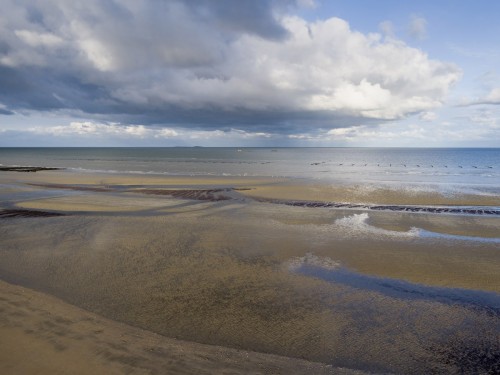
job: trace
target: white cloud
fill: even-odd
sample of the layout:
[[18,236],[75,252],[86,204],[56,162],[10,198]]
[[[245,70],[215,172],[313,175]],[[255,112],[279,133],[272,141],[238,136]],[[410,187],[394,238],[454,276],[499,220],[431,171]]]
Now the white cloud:
[[483,128],[500,129],[500,116],[499,118],[500,113],[497,111],[493,111],[489,109],[485,108],[479,108],[467,116],[467,120],[474,124],[476,124],[476,128],[479,126]]
[[96,68],[101,71],[111,71],[116,67],[113,57],[105,45],[94,39],[89,38],[87,39],[81,39],[78,41],[78,45],[82,53],[94,66]]
[[163,129],[158,130],[154,136],[156,138],[169,138],[176,137],[180,134],[178,132],[172,129],[165,128],[161,128]]
[[434,112],[422,112],[419,116],[419,118],[420,120],[429,122],[434,121],[438,118],[437,114]]
[[452,65],[429,59],[425,54],[398,41],[381,42],[378,35],[365,35],[351,30],[346,22],[337,18],[311,23],[295,17],[283,19],[283,24],[290,34],[289,38],[279,43],[252,36],[244,36],[231,45],[224,63],[211,67],[211,74],[197,74],[196,70],[180,71],[169,80],[158,80],[144,87],[136,87],[133,83],[114,92],[115,97],[126,100],[155,100],[190,108],[200,108],[216,106],[231,110],[242,108],[257,110],[279,109],[311,111],[328,111],[369,118],[386,119],[400,118],[410,113],[429,110],[440,106],[450,87],[461,75],[459,69]]
[[[250,132],[238,129],[231,129],[230,131],[210,130],[196,130],[147,127],[143,125],[130,125],[115,123],[102,123],[90,121],[74,121],[66,125],[38,127],[32,127],[26,130],[26,134],[39,135],[49,135],[55,137],[63,137],[106,138],[110,137],[128,139],[141,139],[145,140],[178,138],[200,140],[211,140],[215,139],[219,140],[230,139],[235,140],[268,139],[274,136],[274,134],[263,132]],[[12,129],[2,129],[8,131]]]
[[143,125],[125,125],[117,123],[100,123],[89,121],[74,121],[67,125],[39,127],[33,127],[29,129],[29,132],[37,134],[48,134],[56,137],[67,136],[78,136],[101,137],[115,136],[120,138],[170,138],[179,135],[175,130],[166,128],[156,129],[147,127]]
[[495,105],[500,104],[500,88],[493,88],[487,93],[481,96],[482,97],[477,97],[472,99],[469,97],[463,97],[460,101],[459,105],[464,107],[469,106],[481,105],[486,104],[491,104]]
[[418,40],[422,40],[426,38],[427,36],[427,22],[425,18],[414,15],[413,15],[409,24],[408,29],[410,35],[414,38]]
[[[352,30],[345,20],[334,18],[313,22],[283,13],[265,24],[271,32],[264,35],[261,31],[261,17],[235,19],[215,2],[201,2],[195,8],[190,1],[171,1],[167,2],[124,0],[120,2],[48,0],[37,8],[44,22],[33,22],[26,16],[27,0],[6,0],[9,11],[8,17],[0,15],[0,43],[3,39],[11,48],[0,54],[0,64],[26,70],[34,65],[45,67],[40,80],[47,87],[29,103],[22,94],[17,105],[35,104],[48,97],[61,98],[54,104],[90,113],[108,114],[108,122],[122,122],[113,114],[132,113],[157,114],[156,118],[143,122],[157,124],[167,115],[180,113],[207,112],[211,114],[207,124],[197,122],[195,126],[216,128],[226,114],[238,119],[241,113],[248,113],[245,123],[233,125],[251,132],[254,119],[278,113],[279,122],[293,125],[295,113],[300,113],[307,121],[321,115],[320,127],[338,127],[337,118],[391,120],[403,118],[414,113],[431,111],[441,105],[452,85],[460,79],[461,71],[454,65],[431,59],[422,51],[393,38],[384,38],[379,34],[365,34]],[[412,27],[414,34],[422,36],[425,32],[426,21],[414,16]],[[259,120],[268,126],[262,133],[274,133],[274,123]],[[380,26],[388,33],[391,25],[386,23]],[[69,83],[79,83],[76,87],[64,87]],[[193,123],[186,121],[183,126],[188,127]]]
[[27,30],[17,30],[13,33],[18,37],[24,42],[32,47],[43,46],[53,47],[61,45],[63,43],[63,39],[60,37],[50,33],[38,33],[33,31]]
[[496,118],[483,114],[477,114],[477,116],[468,117],[451,123],[444,122],[430,126],[413,123],[392,123],[383,125],[371,126],[364,125],[333,129],[325,132],[296,134],[288,137],[292,139],[304,141],[312,145],[332,145],[381,147],[385,146],[432,147],[440,147],[454,145],[462,145],[472,141],[478,144],[492,145],[500,135],[500,121]]
[[485,101],[492,103],[500,103],[500,88],[495,88],[491,90],[487,96],[486,95]]

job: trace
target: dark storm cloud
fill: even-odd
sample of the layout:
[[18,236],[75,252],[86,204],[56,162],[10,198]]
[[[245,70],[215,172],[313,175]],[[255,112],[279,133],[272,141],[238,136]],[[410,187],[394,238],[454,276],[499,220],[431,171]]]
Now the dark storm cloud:
[[64,109],[82,110],[91,113],[102,113],[112,111],[113,105],[118,111],[118,105],[110,99],[105,88],[80,81],[77,76],[59,74],[49,69],[33,68],[13,68],[0,66],[0,102],[13,110],[19,110],[46,111]]
[[48,86],[42,81],[44,77],[40,76],[33,72],[22,69],[17,69],[0,66],[0,102],[7,106],[8,108],[17,109],[44,110],[56,109],[60,107],[58,100],[47,92]]
[[13,112],[8,110],[2,109],[0,107],[0,115],[12,115],[15,113]]
[[205,0],[197,1],[183,0],[183,3],[194,13],[198,15],[200,19],[218,24],[221,28],[231,32],[239,32],[256,34],[264,38],[279,39],[285,38],[288,34],[287,30],[278,22],[273,14],[273,10],[277,10],[286,11],[287,6],[292,6],[294,1],[245,0],[236,2],[233,0]]
[[167,124],[181,128],[185,127],[195,130],[219,130],[228,131],[232,129],[242,129],[253,132],[292,134],[298,132],[314,132],[318,129],[329,129],[333,127],[349,127],[358,125],[362,123],[367,125],[379,122],[378,120],[337,114],[329,111],[270,111],[253,111],[243,108],[232,111],[224,111],[218,108],[210,109],[188,110],[176,107],[152,110],[146,113],[139,108],[129,108],[127,113],[116,113],[114,118],[121,123],[151,125],[158,125]]
[[391,120],[438,106],[450,87],[461,75],[455,66],[431,60],[423,53],[398,42],[386,42],[351,31],[347,23],[339,19],[310,23],[291,15],[296,2],[291,0],[199,0],[144,1],[128,0],[49,0],[42,2],[31,0],[4,0],[3,12],[0,16],[0,114],[28,111],[73,111],[88,118],[127,124],[162,125],[198,129],[241,129],[249,131],[277,133],[294,133]]

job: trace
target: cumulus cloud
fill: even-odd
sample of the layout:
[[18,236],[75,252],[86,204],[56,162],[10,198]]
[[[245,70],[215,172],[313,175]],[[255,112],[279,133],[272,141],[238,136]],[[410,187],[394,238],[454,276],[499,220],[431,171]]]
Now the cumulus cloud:
[[[188,139],[233,138],[240,139],[271,138],[274,134],[262,132],[249,132],[238,129],[231,129],[227,131],[213,130],[199,130],[179,129],[160,127],[149,127],[142,125],[128,125],[117,123],[106,123],[90,121],[72,121],[68,125],[46,126],[37,126],[26,129],[24,133],[30,133],[36,135],[49,135],[55,137],[85,137],[96,138],[113,136],[119,138],[142,139],[169,139],[178,137]],[[6,131],[9,129],[0,129],[1,130]]]
[[361,125],[324,131],[287,135],[290,139],[314,146],[336,145],[341,146],[358,146],[379,147],[396,145],[409,147],[422,146],[430,147],[455,146],[459,147],[469,144],[470,140],[474,140],[476,144],[488,147],[496,147],[498,138],[500,134],[500,126],[498,114],[490,111],[476,111],[472,114],[468,113],[464,115],[453,118],[451,122],[434,122],[430,123],[426,121],[421,122],[410,119],[400,122],[393,122],[380,125]]
[[110,123],[94,121],[72,121],[63,125],[55,125],[35,126],[19,129],[12,127],[0,127],[1,136],[0,141],[0,146],[6,146],[14,142],[22,146],[51,146],[55,145],[104,146],[129,146],[133,145],[152,146],[191,146],[195,145],[218,146],[223,146],[229,143],[244,146],[257,146],[263,143],[270,145],[278,139],[281,135],[264,132],[250,132],[239,129],[219,130],[207,130],[179,128],[171,128],[155,126],[135,125],[130,125],[118,123]]
[[28,131],[37,134],[47,134],[58,137],[59,136],[80,136],[103,137],[111,135],[121,137],[141,138],[156,137],[173,137],[177,135],[177,131],[168,128],[162,129],[150,129],[142,125],[123,125],[115,123],[99,123],[88,121],[72,121],[69,125],[61,126],[35,127],[28,129]]
[[333,144],[341,146],[351,146],[355,144],[366,146],[386,146],[397,140],[399,144],[408,145],[414,145],[415,139],[423,140],[427,138],[431,130],[415,124],[409,124],[402,126],[399,124],[387,124],[383,126],[377,125],[372,126],[360,125],[350,127],[331,129],[327,131],[321,131],[314,133],[290,134],[287,138],[308,142],[313,145],[318,145]]
[[[105,116],[109,122],[198,129],[240,130],[257,133],[297,133],[302,127],[333,128],[379,120],[399,119],[414,113],[428,112],[441,105],[451,87],[461,76],[460,70],[454,65],[431,59],[423,52],[393,38],[383,39],[380,34],[363,34],[351,29],[347,22],[338,18],[309,22],[292,14],[296,2],[284,0],[201,1],[175,0],[170,1],[100,0],[73,1],[53,0],[38,2],[27,0],[5,0],[4,11],[0,16],[0,101],[4,111],[79,111],[91,116]],[[413,22],[417,33],[425,32],[425,20],[416,18]]]

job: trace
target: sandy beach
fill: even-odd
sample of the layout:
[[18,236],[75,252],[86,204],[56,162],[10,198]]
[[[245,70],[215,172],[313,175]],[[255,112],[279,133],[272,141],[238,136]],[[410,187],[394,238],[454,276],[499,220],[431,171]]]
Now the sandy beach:
[[[33,173],[4,172],[0,175],[3,217],[0,211],[0,278],[14,286],[2,282],[2,297],[6,302],[2,315],[5,351],[0,365],[5,371],[29,373],[37,366],[48,366],[46,372],[56,372],[74,358],[82,372],[147,373],[223,373],[347,373],[351,371],[414,373],[433,371],[448,373],[475,368],[491,369],[490,352],[498,350],[500,273],[498,217],[491,215],[457,215],[287,206],[257,199],[267,198],[339,201],[352,190],[272,178],[216,178],[89,174],[60,171],[44,171]],[[396,191],[392,201],[386,192],[374,192],[370,202],[413,205],[497,204],[496,197],[425,196]],[[18,344],[41,355],[14,350]],[[351,195],[351,202],[367,203],[361,196]],[[56,314],[44,324],[47,309]],[[57,316],[69,319],[72,323],[57,322]],[[106,338],[88,332],[106,331]],[[152,351],[145,350],[147,342],[154,342]],[[137,339],[120,342],[123,335]],[[472,357],[465,356],[473,347],[475,351]]]
[[233,349],[210,345],[205,345],[168,338],[154,333],[110,320],[68,304],[54,297],[25,288],[0,282],[0,298],[2,302],[0,326],[0,368],[4,375],[25,374],[210,374],[216,373],[247,374],[301,374],[305,373],[351,375],[362,374],[362,372],[336,368],[327,365],[283,357]]

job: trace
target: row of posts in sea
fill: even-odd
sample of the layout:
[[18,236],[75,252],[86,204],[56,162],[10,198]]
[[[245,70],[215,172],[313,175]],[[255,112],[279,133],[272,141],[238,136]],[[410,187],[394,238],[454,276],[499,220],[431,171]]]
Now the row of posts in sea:
[[[440,168],[438,167],[448,168],[448,165],[423,165],[417,164],[413,165],[401,164],[391,164],[393,163],[386,164],[382,164],[378,163],[376,167],[402,167],[407,168],[405,167],[428,168],[435,168],[433,167]],[[493,169],[496,167],[492,165],[484,166],[470,165],[472,166],[460,165],[450,166],[450,168],[456,167],[461,169],[463,168],[486,169]],[[369,165],[368,163],[362,163],[358,164],[354,163],[341,163],[337,166],[361,166],[365,167]],[[314,162],[309,165],[320,165],[328,162]]]

